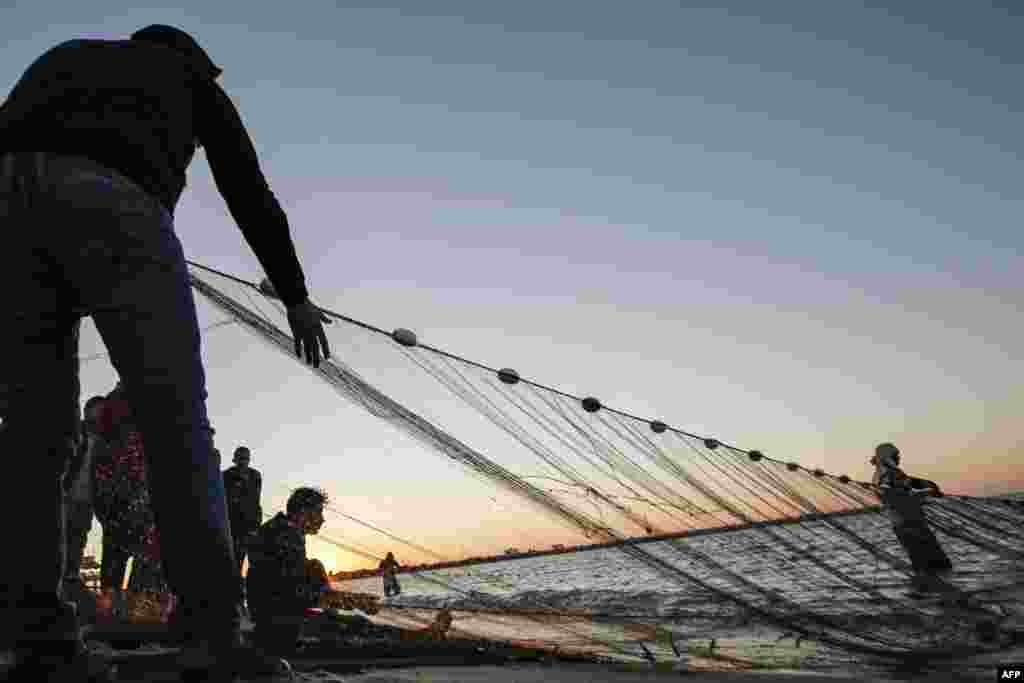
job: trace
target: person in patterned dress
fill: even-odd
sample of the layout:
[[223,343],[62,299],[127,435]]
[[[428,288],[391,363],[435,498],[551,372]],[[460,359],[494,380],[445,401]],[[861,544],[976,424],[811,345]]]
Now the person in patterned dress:
[[[169,589],[163,575],[158,535],[149,493],[143,442],[124,388],[120,382],[102,404],[97,415],[97,431],[108,445],[94,459],[94,510],[103,527],[104,534],[101,585],[117,595],[123,582],[127,558],[132,557],[133,567],[129,590],[135,593],[147,592],[167,596]],[[107,552],[111,552],[111,561],[107,560]]]

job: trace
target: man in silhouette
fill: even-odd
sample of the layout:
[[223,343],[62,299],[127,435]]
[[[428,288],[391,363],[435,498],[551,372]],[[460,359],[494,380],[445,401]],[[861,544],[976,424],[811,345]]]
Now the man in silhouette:
[[104,398],[100,396],[94,396],[87,401],[83,409],[83,418],[80,439],[64,479],[65,507],[65,566],[63,590],[63,599],[76,603],[79,616],[89,615],[92,619],[95,614],[96,600],[92,593],[87,590],[81,576],[82,561],[94,514],[92,499],[92,458],[98,448],[100,440],[96,425],[99,408]]
[[[233,458],[233,466],[224,471],[223,477],[236,562],[240,576],[251,537],[259,528],[262,522],[262,510],[260,501],[262,485],[261,475],[259,471],[250,467],[251,459],[250,449],[240,445],[235,451]],[[246,585],[243,580],[243,599]]]
[[44,680],[47,675],[86,678],[95,674],[85,653],[74,611],[58,595],[63,571],[61,477],[75,448],[79,408],[77,331],[81,317],[92,316],[129,395],[146,441],[154,507],[168,581],[182,602],[174,625],[186,640],[180,666],[205,672],[278,672],[287,664],[239,646],[239,588],[219,462],[213,457],[199,332],[187,265],[171,219],[197,146],[202,145],[221,195],[287,308],[297,354],[315,367],[330,353],[322,325],[327,318],[310,302],[285,215],[263,176],[252,142],[233,103],[216,81],[221,71],[191,36],[173,27],[154,25],[136,32],[129,40],[70,40],[50,49],[27,68],[0,109],[0,375],[8,387],[0,452],[19,454],[18,485],[37,497],[34,515],[23,516],[20,496],[0,497],[0,518],[21,520],[6,531],[8,544],[19,549],[19,561],[0,564],[0,581],[11,593],[1,616],[16,651],[13,679]]
[[92,494],[92,458],[100,439],[97,430],[97,419],[100,405],[104,400],[102,396],[93,396],[86,403],[83,409],[83,418],[81,436],[68,471],[64,479],[64,489],[66,496],[66,518],[65,584],[72,584],[71,589],[76,590],[81,582],[80,573],[87,538],[92,526],[93,515]]
[[286,656],[293,651],[302,629],[305,610],[316,605],[322,597],[331,593],[326,573],[321,562],[307,558],[305,536],[318,533],[324,522],[323,512],[328,499],[327,494],[319,489],[304,487],[295,490],[288,499],[285,513],[280,512],[261,526],[250,549],[250,567],[248,577],[249,607],[256,628],[255,635],[260,646],[268,651]]
[[381,574],[383,582],[383,588],[385,597],[398,596],[401,592],[401,588],[396,575],[396,572],[400,567],[392,552],[388,552],[385,558],[379,564],[379,570]]
[[892,443],[884,443],[877,446],[871,463],[877,468],[872,482],[878,487],[880,499],[892,523],[895,535],[910,558],[915,575],[913,581],[915,589],[925,591],[932,590],[939,586],[940,577],[952,569],[952,564],[928,525],[923,509],[924,497],[939,497],[943,495],[937,484],[931,481],[908,476],[900,467],[900,450]]
[[245,558],[247,539],[262,525],[262,510],[260,501],[262,485],[262,479],[259,471],[251,467],[251,452],[246,446],[240,446],[234,451],[233,461],[234,465],[226,470],[223,475],[230,521],[235,547],[236,560],[240,571]]

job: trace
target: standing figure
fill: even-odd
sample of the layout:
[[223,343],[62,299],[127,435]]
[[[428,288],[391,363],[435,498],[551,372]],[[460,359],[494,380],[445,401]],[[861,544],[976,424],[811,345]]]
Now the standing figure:
[[78,615],[89,620],[95,619],[96,601],[92,593],[86,589],[81,577],[82,560],[93,520],[92,487],[93,473],[92,460],[101,442],[97,429],[97,418],[103,396],[93,396],[84,405],[81,439],[64,480],[64,492],[66,497],[64,526],[65,542],[65,570],[62,596],[66,600],[76,603]]
[[[247,549],[253,535],[258,531],[262,521],[261,493],[262,481],[260,472],[250,467],[251,457],[250,449],[240,445],[234,452],[233,460],[234,466],[224,471],[223,478],[227,501],[229,519],[239,577],[247,554]],[[244,601],[245,582],[242,583]]]
[[171,26],[152,25],[134,33],[129,40],[74,39],[51,48],[28,67],[0,109],[0,218],[4,239],[0,255],[0,375],[5,385],[5,428],[0,434],[0,452],[19,454],[18,486],[34,493],[36,514],[25,516],[21,497],[0,497],[0,518],[21,520],[6,531],[8,545],[18,549],[20,561],[0,564],[0,585],[9,588],[9,607],[3,610],[3,631],[15,634],[15,679],[93,675],[74,610],[58,593],[63,574],[61,478],[74,451],[79,419],[78,333],[81,317],[91,316],[132,399],[134,412],[147,443],[152,500],[168,579],[182,603],[174,626],[185,640],[180,666],[199,675],[287,671],[287,663],[240,646],[239,584],[228,523],[220,464],[214,457],[197,316],[183,249],[174,229],[173,213],[186,184],[186,171],[201,144],[217,187],[287,309],[297,355],[316,367],[329,351],[322,324],[328,318],[309,301],[302,270],[290,237],[287,218],[267,184],[251,140],[232,101],[216,81],[221,71],[191,35]]
[[941,497],[942,493],[937,484],[927,480],[909,477],[900,468],[900,452],[892,443],[883,443],[878,446],[871,461],[876,468],[873,482],[879,489],[879,495],[893,526],[894,533],[910,559],[915,573],[914,584],[916,588],[926,590],[935,587],[937,578],[952,569],[952,564],[928,525],[923,509],[924,498],[928,496]]
[[396,571],[401,568],[399,564],[396,560],[392,552],[388,552],[385,558],[379,563],[379,570],[382,576],[384,593],[386,597],[396,596],[401,594],[401,588],[396,575]]
[[96,418],[92,428],[96,435],[92,445],[92,451],[89,464],[92,471],[90,479],[90,498],[94,515],[101,526],[100,604],[104,613],[117,618],[126,617],[126,604],[123,590],[130,554],[127,548],[117,542],[115,496],[115,468],[112,447],[100,432],[100,418],[105,398],[96,405]]
[[66,496],[65,527],[66,544],[65,557],[65,584],[81,584],[81,565],[88,535],[92,527],[93,512],[92,497],[92,458],[96,451],[100,440],[97,428],[97,421],[100,406],[104,400],[102,396],[93,396],[84,405],[81,439],[64,480],[64,488]]

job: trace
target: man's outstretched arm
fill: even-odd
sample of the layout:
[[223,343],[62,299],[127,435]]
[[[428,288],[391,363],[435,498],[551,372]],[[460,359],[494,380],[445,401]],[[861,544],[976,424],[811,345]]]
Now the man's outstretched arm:
[[303,271],[297,257],[285,213],[270,188],[261,170],[255,149],[236,108],[222,88],[212,81],[198,100],[196,116],[199,140],[204,145],[215,182],[232,215],[288,311],[288,320],[294,336],[296,356],[317,367],[321,359],[330,357],[329,345],[322,324],[331,320],[309,302]]
[[285,305],[296,306],[308,298],[303,272],[294,248],[286,215],[269,187],[260,167],[256,152],[237,109],[219,85],[212,83],[199,102],[197,127],[216,185],[230,212]]

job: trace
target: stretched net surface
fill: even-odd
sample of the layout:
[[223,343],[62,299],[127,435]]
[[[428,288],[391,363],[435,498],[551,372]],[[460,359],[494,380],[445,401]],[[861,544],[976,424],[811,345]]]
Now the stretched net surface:
[[[332,360],[310,371],[360,414],[339,413],[338,440],[354,420],[370,418],[388,433],[389,444],[411,463],[439,456],[446,465],[434,468],[444,482],[433,501],[428,485],[420,492],[426,505],[456,505],[463,518],[447,528],[427,529],[348,499],[340,482],[321,541],[361,558],[380,560],[388,549],[400,546],[413,572],[400,574],[404,591],[380,613],[400,624],[428,624],[439,607],[455,610],[454,632],[617,656],[653,659],[678,657],[682,640],[740,638],[759,629],[851,653],[887,656],[957,657],[1010,647],[1000,627],[1019,610],[1024,552],[1024,511],[1021,500],[948,496],[926,504],[927,520],[956,567],[948,582],[973,598],[958,603],[910,598],[911,567],[870,483],[768,457],[712,438],[680,431],[663,421],[627,415],[590,398],[573,396],[506,369],[491,368],[422,343],[406,332],[389,332],[331,313]],[[193,288],[225,319],[296,361],[284,310],[269,289],[193,265]],[[467,537],[476,547],[490,538],[506,537],[510,520],[523,529],[522,538],[544,539],[543,548],[506,548],[501,562],[466,563],[452,537]],[[355,578],[347,583],[355,590],[374,590],[380,579]],[[363,500],[377,498],[367,487],[372,476],[360,478]]]

